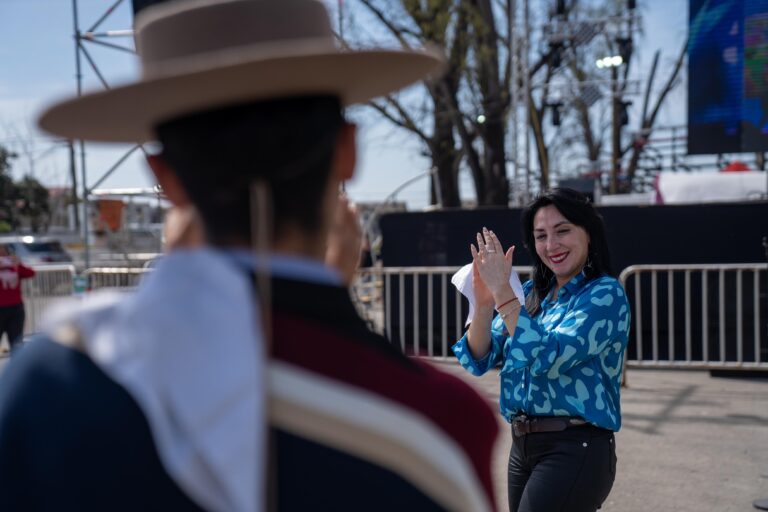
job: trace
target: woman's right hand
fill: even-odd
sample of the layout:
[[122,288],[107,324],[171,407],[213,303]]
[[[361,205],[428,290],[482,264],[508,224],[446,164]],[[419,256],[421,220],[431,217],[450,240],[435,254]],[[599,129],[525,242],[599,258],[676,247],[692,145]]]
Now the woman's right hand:
[[493,309],[495,304],[493,295],[481,277],[479,271],[477,263],[473,261],[472,270],[472,282],[476,303],[476,307],[480,309]]
[[472,267],[472,281],[475,300],[475,314],[473,319],[469,326],[467,336],[469,351],[475,359],[480,359],[486,355],[491,350],[491,323],[494,313],[495,301],[492,293],[481,276],[478,265],[477,258],[475,258]]
[[477,247],[470,245],[474,265],[481,279],[490,291],[496,301],[509,299],[513,292],[509,283],[512,270],[512,260],[515,247],[511,246],[505,253],[500,242],[494,233],[483,227],[482,234],[477,232]]

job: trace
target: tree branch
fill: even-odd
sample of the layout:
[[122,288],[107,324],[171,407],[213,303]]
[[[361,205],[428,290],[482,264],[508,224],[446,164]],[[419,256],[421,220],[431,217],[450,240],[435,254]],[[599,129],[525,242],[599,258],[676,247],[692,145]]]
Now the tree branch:
[[398,118],[388,111],[386,107],[373,100],[368,102],[367,105],[373,108],[377,111],[384,117],[394,124],[400,127],[410,131],[418,136],[427,144],[431,144],[431,138],[426,135],[415,123],[413,120],[396,100],[390,96],[385,96],[385,101],[396,110],[401,117]]
[[652,127],[663,103],[665,98],[673,89],[676,81],[685,59],[687,52],[688,42],[688,38],[686,38],[672,72],[668,80],[657,99],[656,104],[650,117],[646,121],[644,128]]
[[643,105],[641,115],[641,126],[645,124],[647,117],[648,107],[653,84],[660,56],[660,49],[655,52],[654,58],[647,82]]
[[389,30],[405,49],[412,49],[411,46],[403,36],[405,29],[397,26],[388,19],[382,10],[375,6],[373,4],[370,0],[359,0],[364,6],[368,8],[371,13]]

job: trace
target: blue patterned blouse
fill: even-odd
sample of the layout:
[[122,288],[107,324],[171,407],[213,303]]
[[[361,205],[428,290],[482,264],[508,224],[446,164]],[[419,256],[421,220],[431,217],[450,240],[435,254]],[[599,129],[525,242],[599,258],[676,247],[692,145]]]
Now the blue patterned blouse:
[[[542,416],[571,416],[580,417],[595,425],[617,432],[621,425],[620,402],[620,385],[624,352],[627,344],[630,321],[629,305],[622,286],[615,278],[604,276],[588,282],[581,272],[562,287],[554,300],[548,296],[542,301],[540,312],[532,319],[523,307],[514,334],[510,337],[501,318],[496,315],[491,324],[491,351],[481,359],[474,359],[470,353],[466,334],[452,348],[461,365],[474,375],[481,375],[502,362],[501,378],[500,412],[509,422],[517,413]],[[532,288],[532,280],[523,285],[526,297]]]

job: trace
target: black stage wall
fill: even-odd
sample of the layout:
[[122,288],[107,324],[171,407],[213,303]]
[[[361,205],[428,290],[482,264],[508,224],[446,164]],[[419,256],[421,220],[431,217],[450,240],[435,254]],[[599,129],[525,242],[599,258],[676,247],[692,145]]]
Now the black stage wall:
[[[762,238],[768,235],[768,202],[759,203],[658,206],[639,207],[631,206],[604,207],[600,209],[605,220],[615,274],[632,264],[757,263],[766,262]],[[380,219],[383,237],[382,258],[385,266],[459,266],[470,262],[469,246],[478,230],[485,226],[496,232],[505,246],[517,244],[514,264],[530,265],[530,259],[520,240],[520,210],[501,208],[389,214]],[[456,307],[460,309],[460,319],[466,315],[467,305],[464,299],[457,305],[453,286],[438,279],[423,276],[417,280],[405,279],[402,283],[403,321],[396,313],[390,320],[392,341],[404,345],[409,352],[418,350],[423,354],[427,349],[425,341],[432,334],[436,355],[444,355],[443,345],[451,345],[463,330],[463,325],[456,325]],[[693,359],[720,359],[720,335],[726,335],[724,359],[735,360],[737,353],[733,340],[737,338],[736,306],[731,301],[725,305],[726,320],[722,327],[719,322],[719,275],[710,272],[706,277],[707,293],[703,294],[702,273],[691,273],[691,290]],[[679,299],[670,306],[667,302],[668,280],[663,273],[658,279],[656,291],[659,332],[658,358],[685,359],[685,304]],[[768,333],[766,329],[766,283],[763,277],[759,284],[759,302],[754,305],[752,281],[742,281],[743,315],[741,319],[743,339],[743,355],[746,360],[755,360],[754,336],[755,310],[762,333],[759,360],[768,360]],[[649,359],[653,356],[651,310],[653,297],[650,279],[641,281],[643,321],[639,327],[633,319],[629,353],[631,358]],[[389,288],[390,311],[400,312],[400,281],[394,280],[384,284]],[[730,298],[737,288],[736,277],[728,273],[722,285]],[[684,288],[683,275],[678,275],[672,283],[679,297]],[[430,285],[434,312],[431,319],[423,306],[430,294]],[[627,283],[627,291],[634,297],[634,279]],[[421,342],[421,347],[415,347],[416,332]],[[420,305],[418,314],[413,313],[416,300]],[[670,307],[674,323],[669,331]],[[443,319],[442,301],[446,301],[445,315]],[[707,341],[704,347],[697,340]]]
[[[598,208],[605,221],[614,269],[616,273],[633,264],[668,263],[746,263],[765,262],[765,253],[762,244],[762,236],[768,236],[768,201],[742,204],[716,204],[637,206],[615,206]],[[469,244],[474,242],[476,233],[484,226],[495,231],[505,247],[513,244],[517,246],[514,263],[518,265],[530,265],[530,259],[522,244],[519,209],[490,208],[486,209],[394,213],[383,216],[380,222],[383,237],[382,260],[385,266],[444,266],[462,265],[470,262]]]

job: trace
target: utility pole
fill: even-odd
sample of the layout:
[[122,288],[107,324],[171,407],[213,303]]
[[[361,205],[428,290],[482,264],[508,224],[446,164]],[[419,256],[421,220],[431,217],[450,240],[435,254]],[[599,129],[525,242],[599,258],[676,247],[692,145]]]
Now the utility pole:
[[524,91],[525,97],[524,102],[525,108],[524,137],[525,159],[525,191],[524,202],[527,203],[531,197],[531,173],[530,169],[531,155],[530,140],[531,118],[531,110],[532,106],[531,101],[530,66],[529,60],[530,44],[530,23],[529,0],[524,0],[524,35],[523,64]]
[[620,101],[618,87],[618,66],[611,66],[611,88],[612,118],[612,153],[609,190],[611,194],[616,194],[618,190],[617,182],[621,164],[620,155],[621,128],[620,111]]

